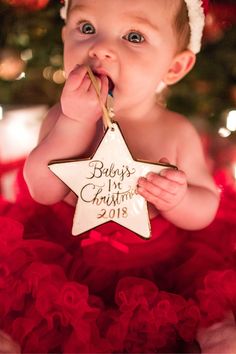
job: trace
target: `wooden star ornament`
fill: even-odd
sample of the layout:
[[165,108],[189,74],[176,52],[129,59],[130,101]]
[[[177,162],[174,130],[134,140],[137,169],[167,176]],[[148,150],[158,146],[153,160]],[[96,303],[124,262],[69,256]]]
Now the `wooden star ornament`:
[[52,161],[49,165],[50,170],[57,176],[78,196],[78,200],[75,212],[72,231],[73,236],[79,235],[85,232],[109,221],[115,222],[129,229],[144,238],[149,238],[151,235],[151,231],[147,207],[147,203],[144,198],[137,193],[137,181],[140,176],[145,176],[150,171],[158,173],[163,169],[171,166],[166,164],[153,163],[137,160],[133,158],[127,146],[123,136],[117,123],[113,122],[107,130],[94,155],[90,159]]

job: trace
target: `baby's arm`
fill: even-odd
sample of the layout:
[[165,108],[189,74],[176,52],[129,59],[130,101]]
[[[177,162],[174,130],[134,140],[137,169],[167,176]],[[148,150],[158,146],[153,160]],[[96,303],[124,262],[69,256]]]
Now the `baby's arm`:
[[[85,153],[91,146],[95,138],[97,130],[97,123],[101,115],[101,107],[96,93],[89,77],[88,76],[86,67],[76,67],[70,74],[63,90],[61,98],[61,103],[51,109],[42,127],[38,146],[31,152],[26,161],[24,169],[24,176],[32,196],[35,200],[43,204],[50,204],[55,203],[63,199],[69,193],[69,188],[55,176],[48,168],[48,163],[52,160],[77,157]],[[108,90],[108,82],[106,77],[102,75],[99,79],[101,87],[101,98],[105,102]]]
[[177,226],[186,229],[199,229],[205,227],[213,220],[217,210],[219,202],[219,193],[209,173],[206,165],[201,143],[197,133],[190,123],[183,120],[178,130],[176,130],[179,134],[177,146],[177,154],[176,163],[179,170],[167,169],[163,170],[159,175],[151,173],[145,178],[139,179],[139,192],[147,201],[151,203],[160,211],[163,216]]

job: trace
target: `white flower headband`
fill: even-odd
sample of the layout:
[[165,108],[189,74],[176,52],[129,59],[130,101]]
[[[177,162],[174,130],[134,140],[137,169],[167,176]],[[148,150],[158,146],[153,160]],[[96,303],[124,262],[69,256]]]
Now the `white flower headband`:
[[[189,23],[191,32],[190,41],[188,47],[192,52],[196,54],[200,51],[201,47],[201,43],[205,21],[205,13],[207,9],[208,4],[208,0],[184,0],[187,6],[189,19]],[[64,5],[61,9],[60,13],[62,18],[65,20],[67,15],[69,0],[65,0]]]

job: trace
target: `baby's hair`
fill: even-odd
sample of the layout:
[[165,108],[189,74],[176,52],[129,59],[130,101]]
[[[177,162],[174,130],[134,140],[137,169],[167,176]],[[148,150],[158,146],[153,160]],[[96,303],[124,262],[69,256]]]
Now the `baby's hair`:
[[188,10],[186,4],[184,0],[181,0],[181,2],[175,17],[174,22],[174,28],[177,33],[179,48],[179,53],[183,50],[187,49],[190,41],[191,32],[190,31],[189,21]]

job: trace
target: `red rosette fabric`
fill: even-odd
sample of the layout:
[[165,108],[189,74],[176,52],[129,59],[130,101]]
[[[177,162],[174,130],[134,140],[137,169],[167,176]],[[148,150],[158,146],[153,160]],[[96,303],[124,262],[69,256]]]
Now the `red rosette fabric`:
[[[98,228],[100,242],[83,244],[83,240],[89,240],[91,235],[87,233],[81,237],[71,237],[71,228],[74,209],[63,202],[50,206],[42,206],[34,202],[30,197],[20,174],[17,179],[20,185],[16,203],[12,204],[0,199],[0,327],[20,343],[23,353],[103,353],[126,352],[134,353],[165,352],[180,352],[184,343],[191,343],[194,339],[199,325],[207,326],[224,318],[225,312],[232,311],[236,314],[236,263],[235,250],[236,240],[235,203],[236,197],[234,191],[227,189],[222,195],[221,205],[215,221],[204,230],[187,232],[176,228],[160,217],[152,220],[153,238],[149,241],[142,241],[129,231],[112,223]],[[118,236],[117,242],[123,241],[129,252],[121,252],[124,247],[114,248],[115,243],[105,241]]]
[[213,271],[209,273],[205,279],[203,289],[199,290],[198,293],[199,304],[202,315],[201,325],[206,327],[218,322],[222,321],[227,313],[232,312],[236,315],[236,271],[232,269],[228,269],[220,271]]
[[126,352],[135,353],[140,352],[144,353],[169,351],[178,350],[178,342],[182,337],[182,340],[189,342],[195,338],[196,330],[199,322],[200,316],[197,306],[192,301],[188,301],[180,296],[162,291],[152,282],[145,279],[133,277],[127,277],[120,280],[116,289],[116,302],[119,309],[111,311],[110,316],[111,323],[107,330],[106,336],[113,345],[114,352]]

